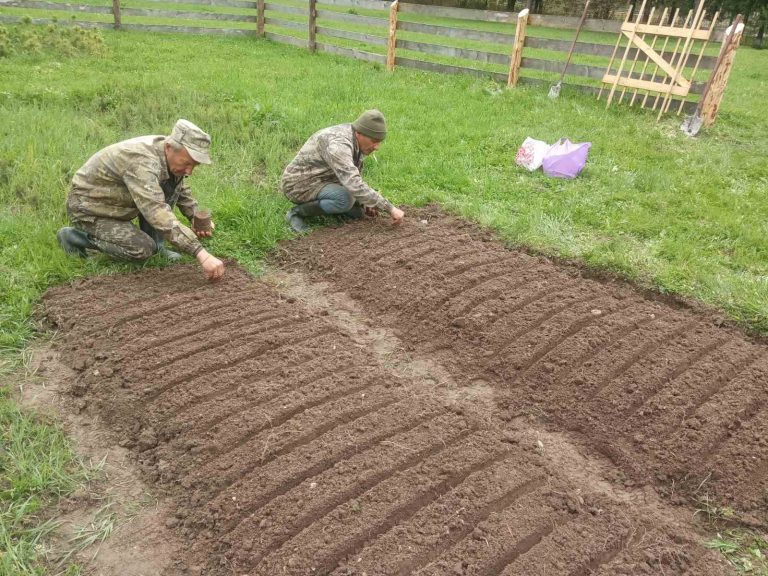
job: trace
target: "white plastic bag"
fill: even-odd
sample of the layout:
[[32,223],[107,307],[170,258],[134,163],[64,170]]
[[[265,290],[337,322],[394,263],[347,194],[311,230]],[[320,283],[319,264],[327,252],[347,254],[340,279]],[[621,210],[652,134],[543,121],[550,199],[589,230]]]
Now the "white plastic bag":
[[516,164],[525,168],[530,171],[534,171],[542,165],[544,157],[550,147],[546,142],[527,137],[518,151],[515,160]]

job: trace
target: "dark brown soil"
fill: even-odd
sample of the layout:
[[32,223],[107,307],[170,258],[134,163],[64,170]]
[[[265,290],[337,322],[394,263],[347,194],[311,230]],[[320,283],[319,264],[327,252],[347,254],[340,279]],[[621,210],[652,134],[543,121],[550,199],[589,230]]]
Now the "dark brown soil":
[[184,266],[85,281],[50,291],[44,299],[44,312],[61,333],[58,345],[63,361],[78,372],[70,387],[73,406],[109,426],[115,442],[131,451],[149,483],[172,504],[172,528],[185,547],[164,574],[257,575],[542,575],[728,574],[728,568],[716,554],[704,548],[696,501],[706,497],[731,505],[753,522],[765,524],[768,464],[765,407],[768,349],[703,311],[654,300],[618,283],[585,278],[578,270],[505,248],[468,224],[427,209],[394,228],[381,219],[324,229],[281,247],[278,272],[256,281],[231,264],[222,282],[207,284],[196,267]]

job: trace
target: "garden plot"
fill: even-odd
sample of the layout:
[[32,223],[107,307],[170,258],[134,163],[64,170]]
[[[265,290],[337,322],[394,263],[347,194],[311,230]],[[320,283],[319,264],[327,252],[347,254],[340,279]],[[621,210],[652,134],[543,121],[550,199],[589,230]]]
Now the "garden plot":
[[722,499],[764,522],[765,455],[762,389],[768,368],[768,350],[702,312],[648,299],[624,286],[582,278],[577,270],[507,249],[465,223],[425,210],[396,228],[380,220],[324,229],[282,246],[276,271],[257,281],[232,264],[221,283],[207,284],[196,267],[184,266],[88,280],[47,292],[44,313],[58,328],[61,359],[77,372],[69,388],[73,407],[101,422],[116,443],[130,450],[156,494],[167,497],[170,525],[184,546],[165,574],[436,574],[727,574],[721,558],[702,547],[690,501],[699,495]]

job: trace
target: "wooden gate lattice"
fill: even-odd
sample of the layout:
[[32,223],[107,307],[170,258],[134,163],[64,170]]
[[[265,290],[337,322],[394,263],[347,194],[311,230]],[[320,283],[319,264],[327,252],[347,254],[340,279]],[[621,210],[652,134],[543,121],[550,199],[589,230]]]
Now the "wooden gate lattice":
[[[598,100],[610,85],[607,101],[607,107],[611,105],[620,86],[621,92],[617,102],[621,103],[628,89],[633,91],[629,104],[633,106],[637,99],[643,108],[650,107],[655,111],[659,107],[657,119],[664,113],[668,112],[675,96],[679,98],[679,115],[689,94],[700,62],[720,14],[716,12],[707,29],[703,27],[707,12],[703,8],[705,0],[700,0],[698,8],[689,11],[683,22],[679,24],[680,12],[677,8],[668,21],[669,11],[665,7],[655,24],[655,7],[650,10],[646,19],[644,19],[647,0],[643,0],[634,22],[630,22],[632,11],[631,5],[621,27],[621,31],[606,71],[602,79],[603,85],[598,94]],[[623,37],[627,42],[618,69],[614,71],[613,66]],[[690,56],[697,41],[701,43],[698,56],[688,75]],[[638,67],[638,61],[643,54],[645,58],[642,67]],[[661,47],[656,48],[660,38],[664,38]],[[638,91],[643,91],[642,102],[638,97]],[[653,71],[649,71],[649,65],[653,66]]]

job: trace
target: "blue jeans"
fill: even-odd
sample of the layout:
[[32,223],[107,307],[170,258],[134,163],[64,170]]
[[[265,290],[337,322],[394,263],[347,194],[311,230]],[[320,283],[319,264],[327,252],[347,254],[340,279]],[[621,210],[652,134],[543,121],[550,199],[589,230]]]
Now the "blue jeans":
[[347,189],[339,184],[330,183],[324,186],[318,195],[317,199],[322,210],[327,214],[343,214],[353,218],[361,218],[363,213],[360,205],[356,204],[353,196]]

